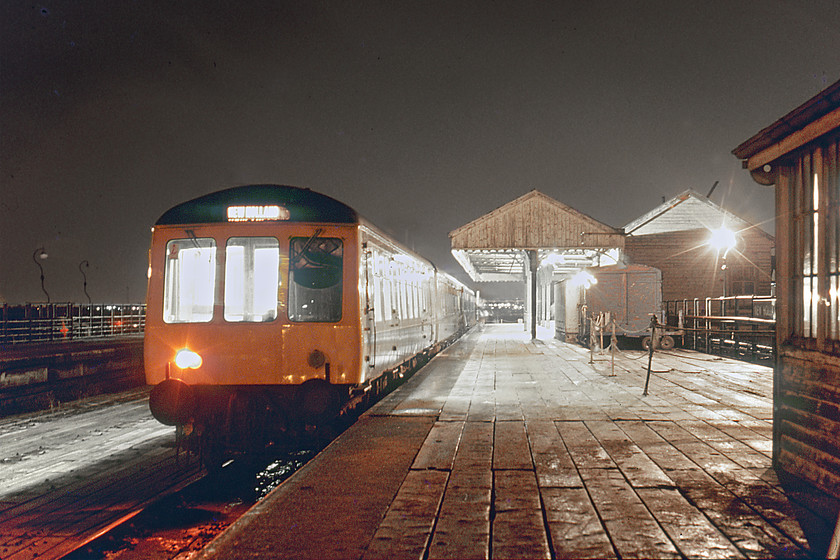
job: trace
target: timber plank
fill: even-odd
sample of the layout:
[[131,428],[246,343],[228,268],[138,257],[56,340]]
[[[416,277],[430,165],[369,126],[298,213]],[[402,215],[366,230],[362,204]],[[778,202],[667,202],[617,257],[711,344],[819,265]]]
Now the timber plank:
[[745,502],[717,481],[708,473],[701,470],[678,470],[670,473],[683,495],[706,515],[710,520],[739,550],[750,558],[803,558],[809,556],[807,549],[789,538],[768,521],[759,515]]
[[485,470],[477,469],[462,469],[452,473],[443,498],[428,553],[429,559],[473,558],[482,559],[490,557],[490,518],[492,494],[492,479],[489,468]]
[[368,560],[379,559],[408,558],[423,559],[442,499],[449,473],[438,471],[410,471],[374,535],[363,557]]
[[638,488],[637,492],[650,511],[655,512],[656,519],[683,555],[689,558],[708,558],[717,559],[746,558],[745,554],[738,550],[708,519],[703,513],[685,499],[676,488]]
[[615,468],[615,463],[600,443],[590,431],[584,422],[570,422],[558,422],[556,425],[569,453],[578,469]]
[[585,489],[581,487],[551,487],[541,489],[541,493],[555,558],[575,558],[579,559],[598,558],[617,558],[612,544]]
[[493,485],[492,473],[493,433],[493,424],[486,422],[466,422],[460,444],[456,453],[453,467],[445,493],[429,548],[429,558],[487,558],[490,552],[490,516]]
[[680,558],[680,554],[646,506],[617,469],[585,468],[580,471],[586,487],[605,526],[612,542],[619,555],[624,558],[664,558],[673,559]]
[[546,420],[540,420],[527,423],[527,431],[536,475],[540,488],[555,487],[581,487],[582,483],[572,460],[554,423]]
[[646,453],[628,438],[626,433],[613,422],[587,422],[587,426],[627,479],[634,488],[667,485],[671,485],[672,481]]
[[720,474],[720,479],[723,485],[756,511],[765,519],[771,523],[792,540],[804,548],[808,546],[806,537],[800,525],[799,519],[808,519],[812,524],[818,521],[810,512],[792,502],[776,487],[765,481],[753,469],[740,469]]
[[430,469],[451,470],[464,426],[464,422],[443,422],[439,421],[435,423],[412,464],[412,469]]
[[493,453],[493,468],[497,470],[502,469],[533,469],[533,464],[524,422],[520,421],[496,421],[495,426]]
[[478,400],[474,397],[471,402],[467,417],[467,421],[472,423],[479,422],[492,422],[495,420],[496,410],[496,406],[494,398],[492,395],[488,395],[485,399]]
[[453,467],[453,471],[468,470],[485,470],[489,473],[492,465],[493,447],[493,424],[486,422],[466,422],[464,428],[460,444],[457,450]]
[[492,550],[494,558],[550,558],[548,542],[541,507],[541,503],[534,471],[509,470],[507,471],[496,471],[494,479],[495,495],[493,505],[494,514],[492,528],[493,537]]

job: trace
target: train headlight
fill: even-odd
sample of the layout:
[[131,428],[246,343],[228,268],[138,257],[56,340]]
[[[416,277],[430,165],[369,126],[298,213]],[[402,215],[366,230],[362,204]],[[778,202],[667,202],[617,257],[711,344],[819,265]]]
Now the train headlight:
[[182,369],[198,369],[202,364],[202,359],[200,355],[186,348],[183,348],[176,353],[175,358],[175,362],[176,366]]

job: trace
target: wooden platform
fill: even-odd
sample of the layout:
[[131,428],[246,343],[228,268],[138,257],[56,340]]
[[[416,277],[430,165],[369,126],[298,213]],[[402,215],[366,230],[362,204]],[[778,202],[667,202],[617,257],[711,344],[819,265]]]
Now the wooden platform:
[[553,340],[531,341],[519,326],[488,326],[476,330],[432,361],[400,389],[388,396],[325,450],[214,541],[202,552],[204,559],[301,558],[785,558],[806,557],[825,545],[836,515],[835,503],[779,479],[771,467],[772,371],[767,368],[686,351],[656,354],[648,396],[643,395],[648,354],[638,351],[617,354],[614,371],[608,354],[597,354],[591,364],[589,350]]

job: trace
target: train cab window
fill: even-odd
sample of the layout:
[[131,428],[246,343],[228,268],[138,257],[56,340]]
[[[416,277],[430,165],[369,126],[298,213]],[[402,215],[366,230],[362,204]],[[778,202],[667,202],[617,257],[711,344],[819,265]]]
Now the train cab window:
[[164,322],[170,323],[210,322],[213,318],[216,263],[216,244],[213,238],[193,238],[186,239],[174,239],[167,242],[163,310]]
[[261,322],[272,321],[277,318],[278,296],[280,285],[279,267],[280,263],[279,241],[272,237],[239,237],[229,239],[226,246],[225,261],[224,315],[225,321],[236,322]]
[[341,320],[342,308],[343,244],[342,239],[320,237],[316,234],[311,237],[293,237],[290,242],[289,267],[288,312],[289,320],[297,322],[335,322]]

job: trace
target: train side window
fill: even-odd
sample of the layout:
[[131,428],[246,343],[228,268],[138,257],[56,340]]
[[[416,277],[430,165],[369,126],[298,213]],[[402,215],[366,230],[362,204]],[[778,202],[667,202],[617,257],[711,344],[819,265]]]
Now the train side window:
[[193,238],[186,239],[173,239],[168,242],[166,248],[166,261],[164,279],[163,320],[168,323],[210,322],[213,317],[216,267],[216,244],[213,238]]
[[376,286],[377,287],[375,305],[377,322],[390,319],[390,309],[389,296],[386,296],[386,292],[389,288],[387,277],[387,262],[385,258],[379,251],[375,251],[374,254]]
[[290,244],[289,265],[288,316],[291,321],[300,322],[335,322],[341,319],[342,309],[343,243],[341,239],[320,237],[315,234],[311,237],[292,237]]
[[279,267],[280,261],[279,241],[273,237],[235,237],[229,239],[226,246],[225,262],[224,319],[231,322],[263,322],[272,321],[277,318],[277,306],[280,287]]
[[392,277],[388,276],[382,279],[383,284],[382,299],[383,320],[389,321],[392,319],[394,311],[394,307],[392,295]]
[[382,293],[383,289],[383,281],[381,277],[374,277],[373,281],[374,291],[373,306],[374,304],[374,318],[375,322],[381,322],[383,319],[383,307],[382,303],[383,299]]

